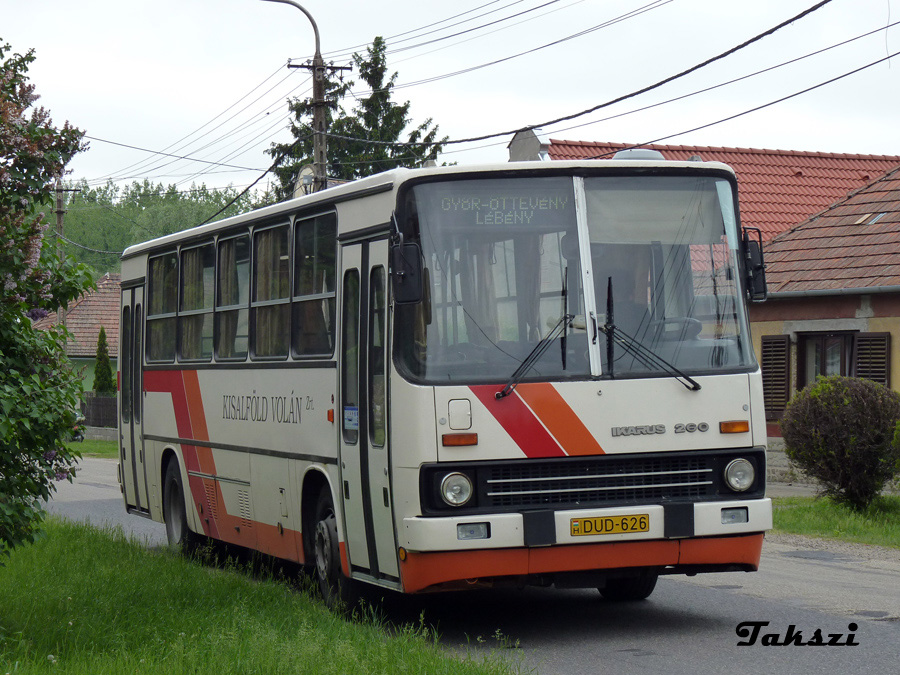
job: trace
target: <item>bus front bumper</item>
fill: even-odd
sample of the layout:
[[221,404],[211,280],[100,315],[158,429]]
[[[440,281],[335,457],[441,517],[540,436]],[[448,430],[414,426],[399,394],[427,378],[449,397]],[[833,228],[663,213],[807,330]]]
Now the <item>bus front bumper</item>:
[[[535,512],[466,517],[408,518],[403,521],[400,544],[404,551],[401,557],[401,574],[404,591],[410,592],[469,584],[502,578],[636,568],[654,568],[662,574],[699,571],[754,570],[758,568],[764,532],[772,527],[771,499],[756,500],[628,507],[622,508]],[[648,521],[643,530],[608,534],[583,534],[575,524],[597,519],[637,522],[642,516]],[[484,538],[464,538],[472,530],[487,533]]]

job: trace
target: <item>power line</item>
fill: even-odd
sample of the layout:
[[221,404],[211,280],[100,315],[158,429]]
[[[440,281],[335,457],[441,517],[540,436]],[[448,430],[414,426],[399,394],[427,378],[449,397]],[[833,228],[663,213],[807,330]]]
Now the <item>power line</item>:
[[[631,146],[625,149],[638,148],[711,127],[769,107],[804,94],[858,73],[900,55],[900,50],[870,63],[794,93],[744,111],[703,125]],[[588,159],[599,159],[615,153],[604,153],[599,155],[586,158]]]
[[313,136],[311,134],[296,140],[276,158],[269,168],[265,171],[252,183],[245,189],[231,200],[217,212],[196,226],[197,227],[208,223],[222,213],[244,195],[269,173],[275,169],[286,155],[295,149],[299,144],[308,140]]
[[634,113],[641,112],[682,100],[758,76],[821,54],[891,28],[900,24],[900,20],[881,27],[803,55],[754,72],[678,96],[613,115],[588,122],[559,129],[547,133],[558,133],[620,118]]
[[[193,131],[187,134],[180,139],[163,148],[163,152],[167,151],[198,132],[213,122],[238,104],[282,71],[280,66],[252,89],[237,100],[224,110],[202,125]],[[108,175],[103,178],[115,178],[117,174],[120,174],[133,169],[151,160],[148,158],[125,167]],[[175,149],[175,153],[185,147],[185,146]],[[285,77],[279,83],[284,82]]]
[[181,160],[189,160],[222,167],[243,170],[258,171],[261,169],[231,165],[222,163],[191,158],[189,157],[176,155],[164,152],[151,150],[144,148],[87,135],[83,136],[88,139],[130,149],[136,150],[149,153],[171,157]]
[[[573,6],[588,1],[586,0],[574,0],[570,4],[552,9],[544,13],[529,17],[510,25],[499,27],[493,30],[477,35],[472,36],[456,42],[400,59],[392,59],[392,64],[396,64],[403,63],[445,50],[450,48],[459,46],[472,41],[487,37],[523,24],[540,19],[550,14],[562,11],[568,9]],[[393,50],[388,50],[386,54],[394,54]]]
[[[431,33],[426,33],[402,40],[395,39],[442,24],[479,10],[496,3],[500,0],[494,0],[461,13],[426,25],[390,36],[384,38],[386,43],[391,43],[391,41],[402,42],[417,37],[421,37]],[[323,54],[323,57],[327,57],[331,59],[340,58],[346,58],[352,55],[358,49],[367,47],[369,43],[343,48]],[[525,0],[514,0],[514,1],[495,9],[446,27],[442,30],[456,26],[508,8],[514,5],[520,4]]]
[[[661,7],[675,0],[654,0],[648,4],[596,25],[534,48],[488,62],[451,72],[442,74],[403,84],[395,85],[393,89],[398,90],[431,83],[469,73],[506,62],[581,37]],[[375,91],[357,93],[357,95],[376,93]]]
[[90,252],[120,256],[122,255],[123,251],[112,251],[96,249],[85,246],[69,239],[63,235],[58,233],[53,233],[57,238],[61,239],[65,242],[76,247]]
[[461,139],[446,141],[444,145],[474,142],[504,136],[513,135],[517,133],[555,124],[574,119],[648,92],[699,70],[769,36],[788,25],[801,19],[830,3],[833,0],[824,0],[791,18],[746,41],[722,53],[679,73],[641,89],[597,105],[582,111],[540,123],[501,132]]

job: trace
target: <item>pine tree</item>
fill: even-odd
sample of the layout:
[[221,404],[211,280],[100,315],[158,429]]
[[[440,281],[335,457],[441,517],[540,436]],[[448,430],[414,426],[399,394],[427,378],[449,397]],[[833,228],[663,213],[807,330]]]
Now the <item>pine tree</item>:
[[[395,103],[391,98],[398,74],[387,75],[386,44],[382,37],[376,37],[364,55],[353,54],[355,67],[369,91],[368,95],[357,99],[358,103],[349,114],[339,104],[353,86],[353,81],[337,83],[329,81],[326,85],[328,137],[328,177],[343,180],[352,180],[397,167],[412,167],[421,165],[424,161],[436,159],[446,138],[437,138],[438,128],[430,117],[420,124],[413,125],[409,111],[411,102]],[[299,168],[313,161],[312,101],[308,99],[294,99],[289,102],[289,108],[294,117],[290,131],[296,140],[282,144],[273,144],[267,153],[274,158],[280,158],[275,173],[280,182],[276,192],[280,199],[290,198]]]
[[98,395],[114,395],[116,390],[116,386],[112,371],[105,329],[101,326],[98,338],[96,353],[96,364],[93,387],[94,392]]

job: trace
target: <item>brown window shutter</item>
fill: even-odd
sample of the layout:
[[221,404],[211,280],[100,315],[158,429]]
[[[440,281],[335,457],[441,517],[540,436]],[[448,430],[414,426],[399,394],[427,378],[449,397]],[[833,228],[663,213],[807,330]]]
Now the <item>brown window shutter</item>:
[[869,379],[890,387],[890,333],[859,333],[854,336],[853,351],[853,376]]
[[788,335],[761,336],[763,394],[767,420],[779,420],[790,398],[790,339]]

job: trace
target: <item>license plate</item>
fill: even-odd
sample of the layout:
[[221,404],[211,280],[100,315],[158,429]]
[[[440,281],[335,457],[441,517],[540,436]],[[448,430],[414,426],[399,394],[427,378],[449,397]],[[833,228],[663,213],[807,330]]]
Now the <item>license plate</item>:
[[576,518],[570,519],[570,528],[571,536],[589,536],[649,531],[649,514],[634,514],[600,517]]

